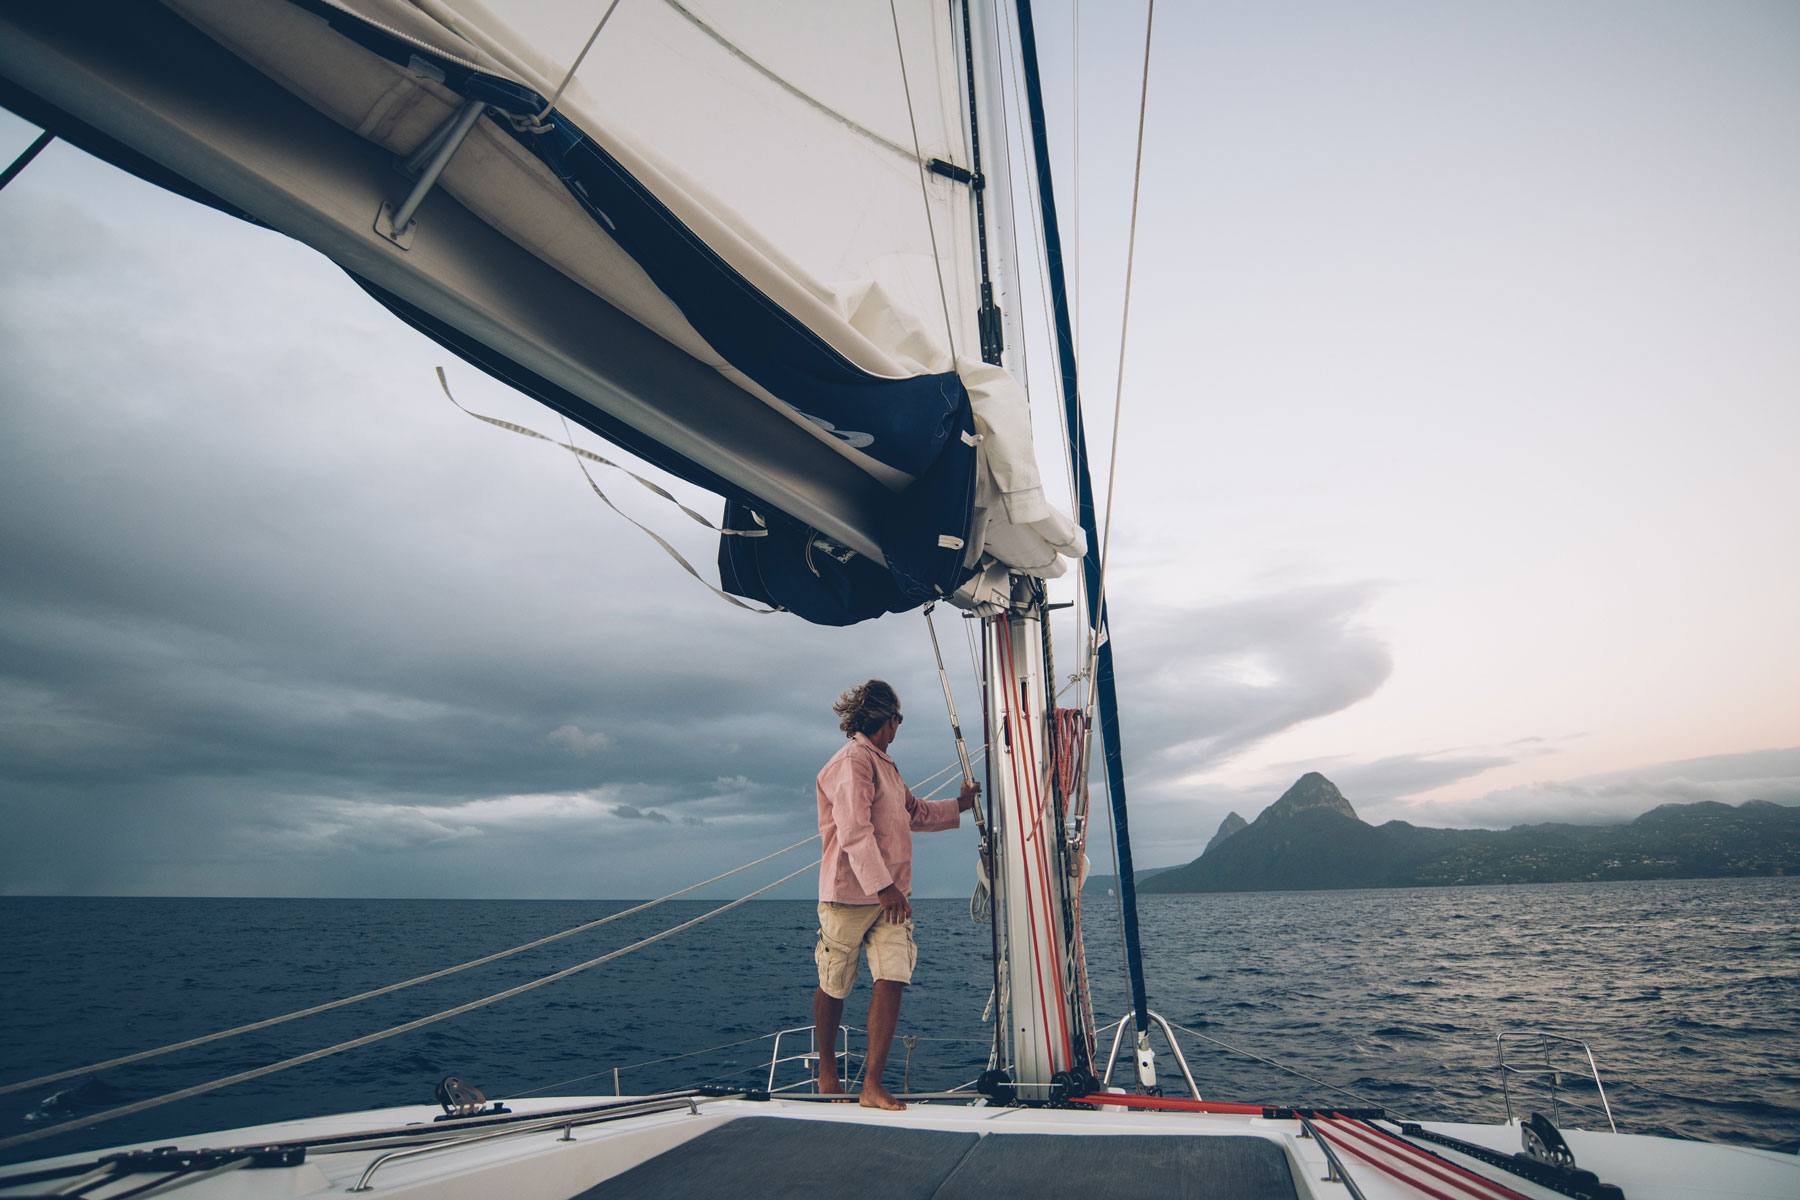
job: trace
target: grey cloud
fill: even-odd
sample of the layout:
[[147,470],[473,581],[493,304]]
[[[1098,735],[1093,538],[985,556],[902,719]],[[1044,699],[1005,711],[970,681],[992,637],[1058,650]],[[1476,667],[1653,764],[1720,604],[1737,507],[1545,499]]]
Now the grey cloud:
[[1159,758],[1152,769],[1163,778],[1218,765],[1274,734],[1305,721],[1343,709],[1375,693],[1392,672],[1392,657],[1381,639],[1358,623],[1362,611],[1380,589],[1374,584],[1308,587],[1226,603],[1135,613],[1124,607],[1116,616],[1119,671],[1133,681],[1122,700],[1131,751]]
[[[729,610],[677,572],[655,547],[594,501],[566,459],[468,420],[436,395],[431,368],[445,357],[380,313],[336,270],[280,238],[179,204],[150,238],[116,238],[107,223],[71,238],[82,212],[34,199],[27,179],[10,190],[0,247],[0,354],[9,364],[9,401],[0,411],[0,765],[0,890],[368,892],[370,881],[460,892],[526,879],[524,894],[644,894],[667,882],[652,851],[586,810],[470,822],[468,805],[491,798],[605,794],[645,815],[628,828],[731,824],[730,858],[793,842],[812,827],[811,776],[841,741],[828,706],[844,685],[878,673],[925,699],[922,633],[887,622],[839,632]],[[104,212],[157,210],[164,197],[98,169],[70,194],[95,197]],[[478,409],[509,402],[502,389],[451,365],[460,396]],[[250,282],[215,248],[220,239],[273,275]],[[915,762],[949,754],[909,728]],[[596,840],[557,873],[552,848]],[[699,562],[712,551],[703,535],[682,545]],[[296,356],[296,324],[322,352]],[[725,867],[684,844],[681,862]],[[548,415],[500,410],[549,429]]]
[[661,812],[653,809],[643,810],[631,805],[618,805],[611,810],[613,815],[622,819],[633,820],[645,820],[658,824],[671,824],[670,818]]
[[[0,776],[8,824],[33,836],[0,839],[0,888],[366,894],[371,886],[501,894],[646,895],[667,883],[651,839],[667,838],[684,881],[807,836],[814,829],[813,774],[842,741],[829,707],[842,688],[876,675],[897,685],[910,717],[894,754],[915,781],[955,760],[928,643],[914,614],[835,631],[726,608],[680,574],[655,547],[595,502],[565,456],[469,420],[438,396],[431,368],[446,358],[378,312],[341,274],[300,247],[97,172],[67,193],[96,199],[98,217],[9,188],[9,237],[0,241],[0,342],[11,382],[0,438]],[[1167,777],[1369,693],[1386,676],[1386,652],[1353,621],[1368,590],[1352,587],[1174,613],[1116,615],[1131,760]],[[966,832],[922,842],[916,875],[921,891],[961,892],[969,874]],[[470,407],[552,430],[549,416],[451,362],[452,386]],[[979,709],[951,613],[937,617],[967,724]],[[153,212],[156,237],[122,236],[108,221],[120,211]],[[701,535],[679,544],[698,563],[714,549]],[[297,352],[292,327],[329,352]],[[1250,682],[1231,673],[1248,655],[1260,666]],[[269,277],[246,283],[241,262],[254,259]],[[644,509],[650,524],[669,531],[666,510]],[[672,837],[704,823],[714,837]]]
[[545,736],[546,742],[560,745],[571,752],[580,755],[594,754],[612,746],[612,737],[603,731],[586,732],[574,724],[564,724]]
[[1314,769],[1329,776],[1367,819],[1379,822],[1392,813],[1395,803],[1405,797],[1477,776],[1485,771],[1517,761],[1520,755],[1462,751],[1393,756],[1367,762],[1349,761],[1313,761],[1288,764],[1281,772],[1290,781]]

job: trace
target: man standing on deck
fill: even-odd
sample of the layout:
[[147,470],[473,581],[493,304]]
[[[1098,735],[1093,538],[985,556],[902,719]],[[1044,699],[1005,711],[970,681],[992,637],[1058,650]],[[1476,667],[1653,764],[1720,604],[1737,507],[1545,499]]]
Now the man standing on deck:
[[922,801],[909,791],[887,751],[903,719],[896,692],[884,681],[872,680],[843,694],[834,707],[849,743],[826,763],[816,782],[818,814],[823,846],[820,881],[819,930],[815,953],[819,982],[814,999],[820,1093],[842,1093],[835,1046],[845,1000],[856,981],[859,957],[865,946],[874,987],[867,1020],[868,1048],[860,1105],[893,1111],[906,1107],[884,1087],[882,1078],[903,995],[917,958],[909,897],[911,881],[911,832],[953,829],[960,825],[960,813],[973,807],[980,785],[966,780],[957,800]]

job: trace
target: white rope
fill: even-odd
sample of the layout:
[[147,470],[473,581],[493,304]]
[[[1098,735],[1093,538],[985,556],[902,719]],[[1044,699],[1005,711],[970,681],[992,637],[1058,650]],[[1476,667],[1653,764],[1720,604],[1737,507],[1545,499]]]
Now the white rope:
[[2,1149],[86,1127],[251,1080],[402,1034],[524,993],[568,977],[647,946],[729,911],[819,865],[820,859],[813,862],[765,886],[691,920],[607,954],[483,998],[383,1030],[275,1063],[59,1124],[0,1139]]
[[604,28],[621,0],[612,0],[579,54],[571,65],[566,74],[546,103],[543,110],[537,116],[537,120],[541,121],[550,114]]
[[10,1084],[0,1085],[0,1094],[41,1086],[81,1075],[90,1074],[282,1024],[445,977],[579,934],[649,909],[819,840],[818,834],[712,878],[602,918],[498,952],[410,979],[319,1005],[164,1046]]
[[945,322],[949,353],[953,371],[957,356],[952,316],[946,290],[942,260],[938,247],[926,179],[925,161],[922,153],[906,65],[895,0],[889,0],[890,11],[902,84],[908,112],[918,170],[922,207],[932,247],[932,254]]
[[678,565],[719,598],[743,610],[760,615],[787,611],[779,606],[764,609],[747,603],[712,584],[678,551],[662,536],[618,507],[599,487],[583,460],[589,460],[621,471],[650,491],[673,504],[693,520],[714,533],[724,536],[767,537],[767,529],[735,530],[716,526],[702,515],[683,504],[664,488],[608,459],[574,445],[566,418],[562,418],[566,435],[570,440],[561,442],[523,426],[474,412],[461,405],[450,391],[444,370],[441,366],[435,369],[444,393],[457,408],[473,418],[520,435],[551,443],[571,452],[594,494],[617,514],[656,542]]
[[732,56],[793,97],[854,133],[908,159],[920,160],[920,156],[859,123],[793,84],[749,54],[676,0],[663,0],[665,5]]
[[[1101,539],[1097,585],[1098,610],[1091,614],[1091,628],[1084,673],[1097,680],[1097,650],[1110,617],[1104,584],[1109,560],[1110,534],[1116,477],[1132,278],[1135,258],[1135,240],[1141,190],[1141,173],[1155,0],[1150,0],[1147,15],[1130,225],[1120,339],[1104,532]],[[1107,824],[1114,871],[1116,907],[1121,931],[1121,954],[1129,975],[1129,954],[1123,939],[1123,874],[1119,859],[1116,828],[1110,819]],[[1094,712],[1097,702],[1098,686],[1089,686],[1085,709],[1088,720],[1083,749],[1084,759],[1090,751],[1095,725]],[[1109,808],[1116,798],[1111,797],[1111,775],[1106,773]]]
[[[910,787],[920,799],[930,800],[953,784],[960,784],[960,778],[953,778],[941,784],[930,792],[919,796],[916,789],[946,774],[960,769],[960,759],[916,784]],[[986,746],[971,753],[970,758],[971,765],[982,760],[986,753]]]
[[992,916],[992,887],[988,877],[985,862],[978,857],[976,871],[976,884],[971,896],[969,909],[971,921],[978,924],[988,923]]

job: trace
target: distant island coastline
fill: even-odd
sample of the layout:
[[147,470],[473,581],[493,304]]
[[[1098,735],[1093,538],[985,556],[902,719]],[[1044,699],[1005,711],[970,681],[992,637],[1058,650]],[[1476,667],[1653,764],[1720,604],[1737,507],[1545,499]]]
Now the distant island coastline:
[[[1142,894],[1416,887],[1761,876],[1800,874],[1800,808],[1755,799],[1736,806],[1715,802],[1664,805],[1619,825],[1591,826],[1552,823],[1518,826],[1505,830],[1427,828],[1396,820],[1374,827],[1361,820],[1336,785],[1314,771],[1303,776],[1251,823],[1232,812],[1198,858],[1181,866],[1139,869],[1134,877]],[[1089,889],[1109,890],[1116,883],[1111,876],[1090,876]]]

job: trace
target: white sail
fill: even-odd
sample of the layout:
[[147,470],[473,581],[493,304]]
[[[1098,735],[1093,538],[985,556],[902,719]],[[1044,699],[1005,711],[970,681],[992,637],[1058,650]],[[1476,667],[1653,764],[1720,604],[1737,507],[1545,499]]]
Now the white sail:
[[[465,0],[171,0],[167,7],[7,12],[0,71],[31,115],[137,172],[242,212],[324,251],[405,317],[481,365],[664,467],[894,570],[893,608],[947,593],[986,556],[1041,575],[1057,574],[1078,539],[1041,506],[1011,510],[1019,464],[1035,464],[1021,394],[981,361],[984,290],[968,50],[959,7],[912,0],[894,5],[788,4],[773,12],[748,0],[627,0],[615,6],[573,78],[568,75],[605,6],[508,5],[504,18]],[[934,468],[959,480],[955,508],[906,525],[910,488]],[[435,176],[427,152],[441,143],[448,158]],[[419,185],[392,168],[408,158]]]

